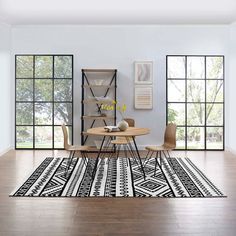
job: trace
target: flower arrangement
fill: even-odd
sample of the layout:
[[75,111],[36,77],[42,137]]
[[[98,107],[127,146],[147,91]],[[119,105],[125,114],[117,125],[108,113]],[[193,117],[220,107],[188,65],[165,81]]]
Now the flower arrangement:
[[127,108],[126,104],[120,105],[119,105],[117,101],[113,100],[112,103],[113,104],[102,104],[101,109],[103,110],[112,111],[116,109],[119,113],[121,115],[122,119],[124,119],[123,112],[124,114]]

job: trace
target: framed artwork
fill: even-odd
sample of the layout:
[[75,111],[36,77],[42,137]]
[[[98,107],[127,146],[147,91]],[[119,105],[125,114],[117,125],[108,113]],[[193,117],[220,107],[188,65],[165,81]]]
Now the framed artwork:
[[135,62],[135,84],[152,84],[153,78],[153,62],[151,61],[138,61],[140,62]]
[[136,85],[135,88],[135,109],[152,109],[153,107],[153,89],[152,85]]

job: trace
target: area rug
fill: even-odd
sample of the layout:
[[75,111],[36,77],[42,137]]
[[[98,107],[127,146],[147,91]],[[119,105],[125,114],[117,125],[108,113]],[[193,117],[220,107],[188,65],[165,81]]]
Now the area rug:
[[149,161],[145,166],[146,179],[144,179],[143,174],[137,162],[125,158],[111,159],[109,160],[105,158],[100,160],[95,176],[92,180],[91,175],[95,163],[95,159],[89,159],[88,165],[80,158],[74,158],[66,178],[64,173],[67,165],[68,158],[58,158],[48,157],[37,168],[10,196],[17,197],[164,197],[168,198],[183,197],[224,197],[223,193],[197,168],[189,158],[169,158],[163,160],[162,169],[158,164],[156,173],[154,176],[155,164],[155,159]]

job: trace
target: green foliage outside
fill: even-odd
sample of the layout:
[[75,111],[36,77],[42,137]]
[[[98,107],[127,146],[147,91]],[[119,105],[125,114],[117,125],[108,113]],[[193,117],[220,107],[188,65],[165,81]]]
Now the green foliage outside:
[[[174,61],[178,67],[170,66],[170,70],[168,74],[172,79],[168,81],[168,86],[170,95],[169,96],[169,102],[181,102],[179,103],[169,103],[168,112],[168,121],[176,123],[177,125],[198,126],[205,126],[205,115],[206,117],[206,126],[223,126],[223,81],[218,79],[223,79],[223,64],[222,57],[207,57],[206,65],[207,71],[205,72],[205,62],[203,57],[195,58],[188,57],[187,70],[187,74],[188,78],[186,82],[174,79],[175,77],[175,70],[181,70],[181,64],[185,64],[185,57],[180,57],[178,62]],[[204,132],[204,128],[196,127],[187,128],[188,148],[204,148],[204,141],[207,137],[207,144],[209,148],[217,148],[221,149],[223,144],[222,142],[223,138],[223,128],[215,127],[207,128],[207,133]],[[177,130],[177,139],[182,149],[185,145],[185,128],[179,128]],[[187,124],[185,124],[185,100],[192,103],[187,104]],[[185,98],[185,83],[187,83],[187,92]],[[206,101],[208,103],[205,108],[205,92],[207,96]],[[198,80],[205,78],[205,74],[206,72],[206,80]],[[207,91],[205,91],[205,84],[206,82],[206,87]],[[177,75],[181,74],[179,71]]]
[[[35,139],[35,146],[39,148],[52,148],[52,127],[41,127],[36,125],[53,125],[53,114],[54,116],[54,124],[57,125],[64,123],[68,125],[72,125],[72,104],[70,103],[72,100],[72,62],[70,56],[54,56],[54,72],[53,69],[53,56],[35,56],[35,67],[33,56],[17,56],[16,67],[16,101],[20,101],[16,103],[16,125],[25,125],[16,127],[17,148],[32,148],[33,139]],[[62,145],[63,135],[62,137],[61,127],[55,127],[54,143],[55,147],[63,147]],[[33,110],[35,113],[35,137],[33,137],[33,128],[26,125],[33,125]],[[70,138],[72,130],[69,127],[69,132]],[[34,107],[33,105],[32,101],[34,101]]]

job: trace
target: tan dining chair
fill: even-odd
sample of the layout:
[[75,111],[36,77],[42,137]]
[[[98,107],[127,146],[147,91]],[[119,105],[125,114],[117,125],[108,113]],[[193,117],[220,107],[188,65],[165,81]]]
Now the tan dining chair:
[[[155,163],[155,170],[154,175],[156,175],[156,170],[158,162],[158,155],[160,158],[160,166],[162,169],[162,161],[163,163],[162,157],[162,153],[167,159],[167,155],[170,158],[170,154],[169,152],[176,148],[176,125],[172,123],[171,123],[166,126],[164,137],[164,144],[163,144],[160,146],[148,146],[144,148],[149,151],[148,152],[148,153],[145,160],[144,165],[145,166],[151,158],[155,152],[156,156],[155,157],[156,162]],[[167,154],[166,156],[166,152]]]
[[[128,152],[129,150],[131,154],[133,153],[132,150],[130,143],[132,140],[132,138],[131,137],[125,138],[127,137],[116,137],[116,139],[111,141],[111,144],[115,145],[116,149],[116,158],[120,157],[119,156],[119,153],[121,149],[122,145],[123,146],[124,154],[125,152],[125,157],[128,158]],[[124,120],[128,123],[129,127],[135,127],[135,120],[131,118],[124,118]],[[136,161],[136,158],[135,159]]]
[[81,146],[73,145],[69,144],[69,140],[67,128],[65,124],[64,124],[61,126],[62,128],[64,139],[64,149],[69,152],[69,156],[66,169],[65,172],[65,177],[66,177],[71,164],[72,164],[72,162],[76,152],[79,153],[79,156],[77,157],[81,156],[84,163],[85,164],[87,163],[86,159],[87,155],[85,155],[89,152],[97,151],[97,149],[93,147],[89,146]]

